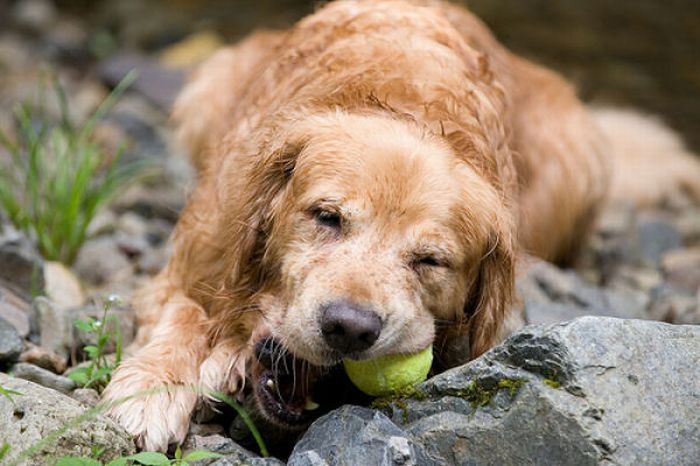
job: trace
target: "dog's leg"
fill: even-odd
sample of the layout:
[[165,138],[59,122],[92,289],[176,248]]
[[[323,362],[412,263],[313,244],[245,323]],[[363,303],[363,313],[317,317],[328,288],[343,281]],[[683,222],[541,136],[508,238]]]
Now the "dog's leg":
[[246,364],[249,356],[249,352],[247,346],[241,346],[240,342],[232,340],[225,340],[218,343],[211,351],[209,355],[201,365],[199,373],[200,384],[205,397],[209,399],[214,399],[214,392],[221,392],[234,393],[243,388],[245,382]]
[[129,432],[135,436],[140,447],[146,450],[165,451],[170,443],[182,442],[187,432],[191,414],[196,402],[200,365],[207,352],[207,316],[201,307],[181,293],[175,292],[163,305],[160,319],[151,330],[150,340],[130,358],[124,361],[115,373],[103,396],[111,405],[107,413],[115,419]]

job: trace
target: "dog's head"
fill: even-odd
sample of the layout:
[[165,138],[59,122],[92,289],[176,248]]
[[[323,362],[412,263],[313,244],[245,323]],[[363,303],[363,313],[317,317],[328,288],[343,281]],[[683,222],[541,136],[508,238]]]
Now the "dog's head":
[[492,346],[509,305],[513,283],[513,226],[510,212],[497,188],[456,155],[447,141],[410,121],[384,115],[334,112],[310,116],[275,130],[277,138],[268,142],[266,151],[244,172],[245,186],[225,197],[230,201],[228,228],[233,232],[230,262],[235,281],[255,289],[255,299],[266,332],[292,355],[315,366],[331,366],[346,358],[371,358],[388,354],[416,352],[434,343],[438,358],[446,335],[458,333],[469,337],[472,358]]

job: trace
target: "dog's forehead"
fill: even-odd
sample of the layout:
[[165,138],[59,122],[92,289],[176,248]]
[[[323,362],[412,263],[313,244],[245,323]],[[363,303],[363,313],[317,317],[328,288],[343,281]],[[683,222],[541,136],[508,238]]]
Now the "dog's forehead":
[[360,209],[377,214],[412,216],[424,214],[430,218],[442,212],[446,215],[458,198],[460,189],[455,175],[457,160],[449,147],[425,131],[408,122],[377,117],[352,116],[343,118],[336,126],[330,125],[316,128],[298,162],[295,172],[297,185],[304,202],[313,203],[320,199],[327,199],[340,203],[351,204]]

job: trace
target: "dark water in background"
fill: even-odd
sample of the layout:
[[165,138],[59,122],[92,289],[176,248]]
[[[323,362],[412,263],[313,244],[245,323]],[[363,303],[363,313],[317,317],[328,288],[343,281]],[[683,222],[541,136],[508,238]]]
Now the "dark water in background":
[[[468,0],[463,2],[484,19],[506,45],[519,53],[560,71],[576,84],[583,98],[590,101],[637,107],[660,115],[683,135],[695,150],[700,150],[700,13],[700,0]],[[59,0],[60,5],[91,18],[91,24],[107,28],[114,34],[119,45],[154,49],[178,39],[195,30],[215,29],[231,41],[258,27],[283,27],[312,11],[319,2],[304,0],[121,0],[117,1]]]

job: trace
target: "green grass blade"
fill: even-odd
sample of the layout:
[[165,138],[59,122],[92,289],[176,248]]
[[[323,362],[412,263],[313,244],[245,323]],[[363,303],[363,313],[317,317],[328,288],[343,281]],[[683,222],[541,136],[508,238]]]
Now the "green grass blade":
[[238,403],[229,396],[220,392],[213,392],[211,395],[217,399],[227,404],[234,409],[244,422],[253,436],[260,450],[261,456],[266,457],[270,456],[269,452],[263,439],[260,433],[256,427],[247,411]]

